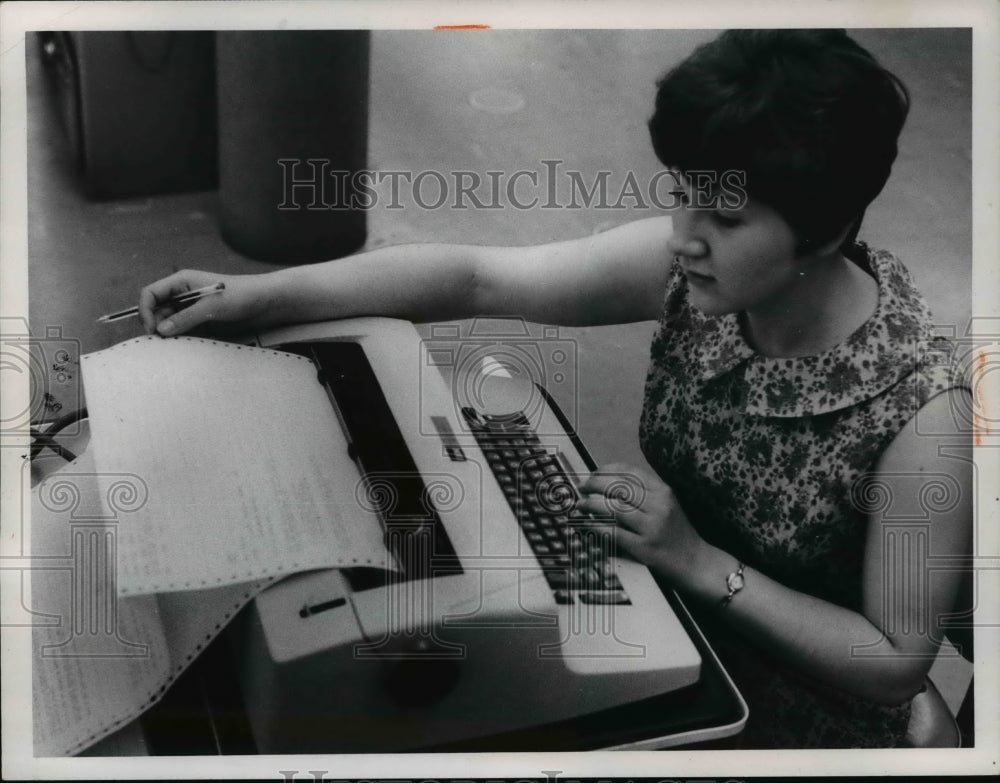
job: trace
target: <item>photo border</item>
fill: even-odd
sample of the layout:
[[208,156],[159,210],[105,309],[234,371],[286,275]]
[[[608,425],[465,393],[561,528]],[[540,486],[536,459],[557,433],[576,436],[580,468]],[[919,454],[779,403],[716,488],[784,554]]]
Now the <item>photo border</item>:
[[[973,317],[999,319],[1000,197],[997,178],[1000,129],[1000,83],[997,78],[999,5],[983,0],[953,0],[949,2],[799,2],[707,3],[481,2],[223,2],[149,2],[4,3],[0,8],[0,117],[3,126],[0,141],[0,262],[0,315],[27,318],[27,206],[25,68],[25,31],[52,29],[290,29],[315,27],[429,29],[437,25],[487,25],[492,28],[699,28],[825,26],[846,27],[973,27]],[[743,778],[766,775],[953,774],[996,774],[1000,733],[998,724],[998,603],[977,609],[978,660],[975,665],[977,747],[963,750],[620,752],[347,756],[34,759],[31,755],[31,676],[16,676],[30,671],[30,629],[3,629],[3,777],[110,778],[262,777],[281,780],[280,770],[299,768],[299,779],[310,779],[308,770],[327,770],[327,778],[444,778],[493,777],[540,778],[557,769],[561,780],[584,777]],[[4,530],[28,489],[18,448],[0,450]],[[979,487],[979,554],[997,556],[1000,525],[994,485]],[[980,476],[1000,476],[998,450],[983,447],[975,452]],[[3,388],[4,408],[27,407],[27,384]],[[981,595],[1000,596],[1000,570],[980,574]],[[983,380],[988,400],[1000,400],[995,377]],[[14,556],[5,533],[1,556]]]

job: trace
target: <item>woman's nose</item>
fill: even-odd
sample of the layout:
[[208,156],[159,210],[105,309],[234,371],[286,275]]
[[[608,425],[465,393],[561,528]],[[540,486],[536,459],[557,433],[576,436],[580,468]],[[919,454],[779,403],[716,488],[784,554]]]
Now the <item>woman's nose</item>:
[[709,250],[707,243],[701,238],[699,214],[697,210],[685,209],[680,210],[673,215],[673,231],[669,243],[669,249],[672,255],[679,255],[691,258],[699,258],[708,254]]
[[674,224],[674,233],[672,234],[668,244],[671,255],[679,255],[691,258],[699,258],[708,254],[708,246],[704,241],[694,236],[675,219]]

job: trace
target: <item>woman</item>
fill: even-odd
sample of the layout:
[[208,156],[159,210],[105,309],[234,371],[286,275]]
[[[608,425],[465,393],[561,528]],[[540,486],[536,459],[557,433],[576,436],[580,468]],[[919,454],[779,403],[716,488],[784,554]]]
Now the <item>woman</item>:
[[[969,462],[941,457],[937,446],[955,430],[952,411],[968,409],[967,391],[948,365],[944,348],[926,352],[931,316],[899,260],[854,241],[864,213],[888,177],[909,103],[904,86],[841,31],[732,31],[699,48],[661,81],[650,129],[655,150],[678,182],[676,212],[581,239],[523,248],[426,245],[384,248],[351,259],[226,280],[226,291],[176,312],[157,303],[219,279],[217,274],[181,271],[142,290],[140,308],[145,328],[163,335],[179,334],[209,320],[255,327],[369,314],[421,321],[510,314],[545,323],[588,325],[660,319],[652,348],[640,437],[649,466],[606,465],[581,484],[581,510],[616,509],[615,544],[688,599],[751,707],[744,747],[891,747],[904,741],[911,698],[922,689],[940,634],[936,619],[952,608],[958,576],[945,572],[926,590],[927,564],[916,554],[900,558],[877,499],[885,492],[904,508],[920,510],[920,476],[945,482],[955,501],[934,506],[930,531],[933,555],[961,555],[969,545],[971,511]],[[638,486],[630,502],[605,497],[624,475]]]

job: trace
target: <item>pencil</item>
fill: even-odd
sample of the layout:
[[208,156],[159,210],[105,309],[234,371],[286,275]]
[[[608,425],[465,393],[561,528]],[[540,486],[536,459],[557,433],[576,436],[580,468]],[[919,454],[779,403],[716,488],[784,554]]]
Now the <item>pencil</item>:
[[[158,306],[177,305],[189,304],[204,297],[225,290],[225,282],[217,282],[217,283],[183,293],[176,296]],[[139,311],[138,307],[133,307],[99,317],[96,322],[109,323],[138,315]]]

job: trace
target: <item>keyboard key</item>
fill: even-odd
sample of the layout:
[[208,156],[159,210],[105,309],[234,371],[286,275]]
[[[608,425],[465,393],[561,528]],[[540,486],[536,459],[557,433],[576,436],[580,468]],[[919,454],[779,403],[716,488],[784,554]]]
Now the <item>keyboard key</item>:
[[590,552],[598,559],[605,557],[607,539],[608,535],[606,532],[597,533],[592,530],[576,528],[574,531],[577,535],[577,540],[580,541],[580,547]]
[[584,591],[577,594],[582,603],[589,604],[626,605],[631,603],[629,598],[625,592],[620,590],[614,590],[610,591]]
[[588,567],[584,568],[577,568],[572,575],[574,582],[582,588],[593,589],[600,587],[601,581],[601,577],[591,568]]
[[601,582],[600,587],[605,590],[621,590],[623,587],[617,575],[613,573],[609,575],[606,574],[601,577]]
[[556,590],[565,590],[570,588],[570,581],[568,572],[564,569],[556,570],[545,570],[544,573],[550,587]]
[[557,604],[573,604],[573,599],[572,595],[569,591],[563,590],[554,590],[553,594]]
[[594,563],[594,567],[604,578],[616,577],[616,570],[614,565],[607,559],[602,559]]
[[572,504],[574,499],[569,493],[568,488],[562,487],[557,487],[549,490],[546,494],[546,510],[553,514],[560,513],[568,511]]

